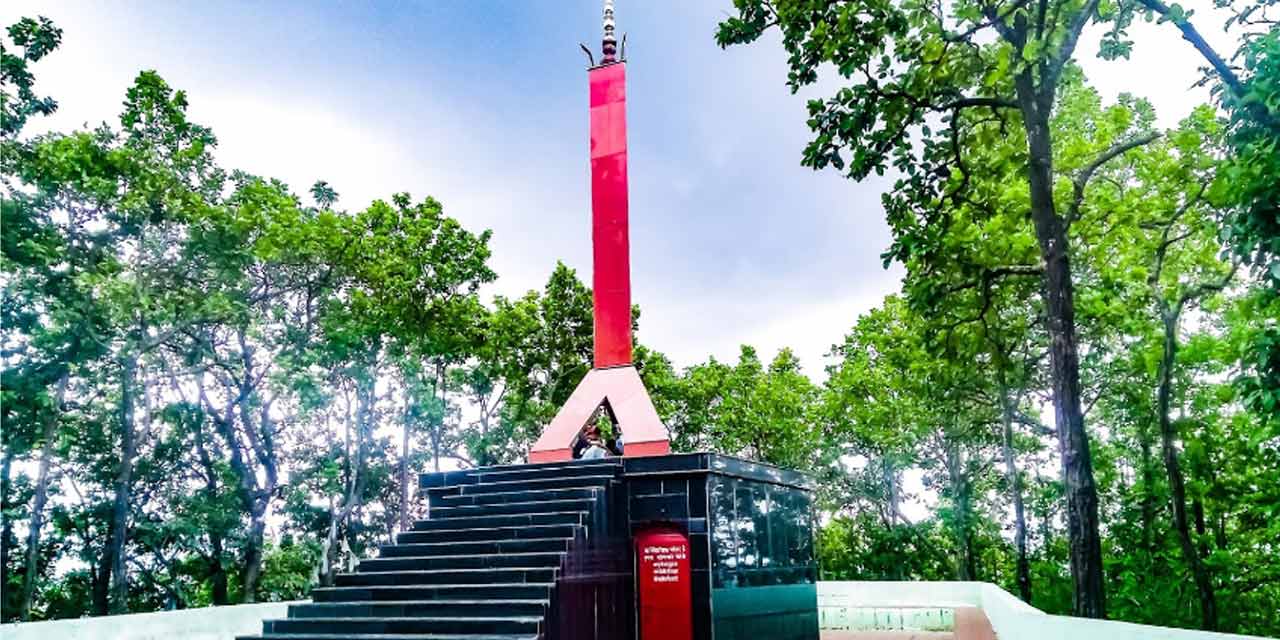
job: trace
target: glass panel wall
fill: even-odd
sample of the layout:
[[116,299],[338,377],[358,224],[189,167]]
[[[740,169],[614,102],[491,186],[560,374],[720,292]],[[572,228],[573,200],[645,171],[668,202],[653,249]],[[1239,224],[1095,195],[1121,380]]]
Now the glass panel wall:
[[711,554],[713,635],[716,640],[763,637],[802,640],[816,637],[816,563],[813,554],[813,519],[811,493],[798,488],[713,474],[708,481]]
[[747,587],[810,582],[814,581],[813,532],[812,502],[809,492],[794,488],[722,476],[712,476],[709,489],[710,500],[713,588]]

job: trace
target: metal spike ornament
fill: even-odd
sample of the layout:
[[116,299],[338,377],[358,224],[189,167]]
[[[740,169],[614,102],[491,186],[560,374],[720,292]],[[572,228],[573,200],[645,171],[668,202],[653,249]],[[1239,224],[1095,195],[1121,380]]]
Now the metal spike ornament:
[[616,61],[617,47],[617,41],[615,35],[615,28],[614,5],[612,0],[605,0],[603,14],[603,31],[602,54],[603,52],[602,64],[609,64]]
[[627,456],[657,455],[670,453],[669,433],[661,421],[633,363],[629,258],[625,60],[618,57],[613,0],[604,0],[602,61],[588,69],[589,91],[593,265],[594,365],[529,452],[530,463],[570,460],[581,447],[583,428],[602,405],[613,418],[624,442],[622,453]]

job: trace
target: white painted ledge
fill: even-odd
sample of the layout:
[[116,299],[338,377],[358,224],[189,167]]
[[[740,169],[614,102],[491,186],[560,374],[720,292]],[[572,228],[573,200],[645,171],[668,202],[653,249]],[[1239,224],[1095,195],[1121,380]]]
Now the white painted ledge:
[[0,640],[231,640],[238,635],[261,634],[263,619],[286,617],[289,602],[280,602],[188,609],[171,611],[0,625]]
[[[1258,640],[1258,637],[1216,633],[1048,615],[1030,606],[992,584],[973,582],[818,582],[819,616],[824,629],[854,628],[867,610],[896,610],[916,614],[973,606],[982,608],[1001,640],[1222,640]],[[238,635],[260,634],[262,619],[286,617],[289,602],[216,607],[66,620],[0,625],[0,640],[231,640]]]
[[1180,640],[1259,640],[1260,637],[1187,630],[1110,621],[1050,615],[1036,609],[993,584],[977,582],[821,582],[817,583],[819,612],[823,628],[847,628],[842,623],[856,623],[859,610],[878,609],[936,609],[942,607],[975,606],[983,610],[1001,640]]

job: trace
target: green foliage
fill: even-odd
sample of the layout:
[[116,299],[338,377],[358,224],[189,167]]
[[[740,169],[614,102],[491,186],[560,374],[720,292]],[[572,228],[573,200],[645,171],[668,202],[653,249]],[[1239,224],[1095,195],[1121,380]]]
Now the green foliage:
[[36,19],[25,17],[7,28],[7,33],[13,46],[22,48],[22,55],[17,55],[6,47],[0,45],[0,131],[6,140],[16,135],[32,115],[49,115],[57,109],[57,102],[49,97],[39,98],[34,91],[34,76],[28,65],[42,59],[61,44],[62,30],[54,25],[52,21],[42,16]]
[[313,575],[316,559],[319,554],[319,545],[314,543],[300,543],[286,537],[278,545],[269,545],[266,550],[264,559],[265,577],[259,586],[260,602],[281,602],[302,599],[307,597],[313,584]]
[[1242,47],[1244,69],[1248,76],[1243,95],[1224,98],[1230,113],[1230,133],[1231,153],[1226,164],[1216,177],[1212,191],[1213,196],[1218,202],[1235,206],[1235,213],[1227,219],[1222,231],[1225,238],[1280,290],[1280,186],[1275,178],[1280,172],[1280,27],[1273,26],[1268,32],[1251,40]]
[[[1198,603],[1176,582],[1114,579],[1101,564],[1107,503],[1093,516],[1100,491],[1112,490],[1136,464],[1143,478],[1139,530],[1152,538],[1157,501],[1206,509],[1196,477],[1182,490],[1156,495],[1158,479],[1195,460],[1196,434],[1168,416],[1192,414],[1190,404],[1266,439],[1273,412],[1272,310],[1258,280],[1235,280],[1236,266],[1224,258],[1224,239],[1265,278],[1275,216],[1275,101],[1272,96],[1275,25],[1263,4],[1219,2],[1256,33],[1243,38],[1238,71],[1221,60],[1190,23],[1194,12],[1155,0],[1123,2],[956,2],[945,6],[919,2],[739,0],[716,34],[720,46],[754,42],[776,27],[787,55],[791,92],[819,83],[836,86],[828,98],[810,100],[804,166],[835,169],[854,179],[892,172],[896,178],[883,200],[894,242],[881,257],[907,267],[902,290],[911,315],[894,299],[865,317],[834,354],[842,361],[829,370],[827,420],[849,439],[848,454],[865,458],[845,505],[872,505],[886,527],[900,526],[896,472],[903,464],[924,469],[924,483],[940,492],[937,516],[953,533],[960,576],[979,571],[985,492],[992,479],[981,461],[992,457],[991,434],[980,426],[998,416],[1047,436],[1024,402],[1049,391],[1057,418],[1055,447],[1022,447],[1006,425],[1001,457],[1007,468],[997,485],[1017,504],[1021,474],[1009,459],[1029,455],[1033,465],[1054,448],[1062,464],[1076,614],[1106,616],[1107,586],[1116,591],[1122,616],[1144,619],[1129,605],[1157,593],[1172,611],[1204,610],[1203,625],[1269,629],[1240,619],[1214,620],[1212,591],[1224,600],[1242,596],[1219,577],[1221,553],[1197,543],[1182,516],[1175,528],[1185,543],[1172,548],[1200,590]],[[1072,60],[1081,34],[1089,24],[1105,26],[1100,55],[1112,59],[1128,57],[1134,45],[1125,31],[1139,15],[1170,23],[1205,56],[1228,120],[1206,106],[1172,132],[1156,132],[1153,107],[1128,95],[1104,106]],[[1196,314],[1191,340],[1184,340],[1183,310],[1223,319],[1224,298],[1244,295],[1266,310],[1252,320],[1218,323]],[[1100,428],[1086,429],[1086,402],[1127,408],[1106,415]],[[1112,449],[1112,438],[1129,429],[1147,444]],[[1152,455],[1152,411],[1158,416],[1162,452]],[[1205,381],[1236,378],[1238,392]],[[1114,571],[1151,573],[1140,561]],[[1047,566],[1033,557],[1023,579]],[[1238,400],[1254,412],[1237,418]],[[1230,348],[1204,346],[1227,338]],[[1045,534],[1041,554],[1055,547]],[[1191,625],[1186,615],[1163,618]],[[912,328],[894,333],[894,320]]]
[[[1177,498],[1160,444],[1165,423],[1182,476],[1192,547],[1212,577],[1223,630],[1278,634],[1280,423],[1280,306],[1270,278],[1276,178],[1274,130],[1256,106],[1275,109],[1275,31],[1247,40],[1240,59],[1243,91],[1221,91],[1221,112],[1202,107],[1170,131],[1158,131],[1153,106],[1130,95],[1106,104],[1070,59],[1072,34],[1089,21],[1107,26],[1102,55],[1128,56],[1127,25],[1148,13],[1185,27],[1192,13],[1150,1],[1045,3],[1053,24],[1014,44],[994,24],[1030,17],[1022,3],[953,2],[943,20],[929,3],[739,0],[717,36],[722,44],[749,42],[777,24],[790,60],[792,90],[815,83],[827,67],[848,84],[810,105],[808,167],[830,166],[855,178],[891,171],[897,180],[884,199],[894,242],[883,257],[907,266],[903,289],[860,317],[831,350],[821,381],[808,376],[788,348],[767,359],[745,344],[733,362],[710,359],[680,369],[656,350],[636,345],[635,363],[680,451],[711,450],[805,470],[820,480],[818,549],[823,580],[987,580],[1026,594],[1042,610],[1064,614],[1077,608],[1059,430],[1041,422],[1054,388],[1046,352],[1054,342],[1040,278],[1046,260],[1028,183],[1027,111],[1011,107],[1020,77],[1051,90],[1043,124],[1049,135],[1049,196],[1070,252],[1082,381],[1099,505],[1109,613],[1124,620],[1182,626],[1201,624],[1194,574],[1170,511]],[[281,181],[223,169],[213,161],[214,132],[187,119],[188,97],[151,71],[137,75],[116,125],[23,138],[22,124],[57,105],[36,95],[32,65],[58,46],[61,31],[42,18],[14,24],[5,53],[0,305],[3,532],[3,618],[19,616],[26,576],[33,576],[32,618],[79,617],[108,611],[117,505],[124,504],[125,608],[134,611],[299,598],[378,546],[423,507],[406,489],[416,473],[441,466],[517,463],[592,365],[592,293],[571,268],[557,263],[542,290],[482,301],[480,288],[493,281],[488,232],[467,230],[437,200],[401,194],[343,211],[336,187],[320,179],[309,188],[310,206]],[[45,517],[28,564],[25,529],[37,512]],[[33,472],[44,459],[53,471],[43,482]]]
[[837,517],[821,529],[817,538],[817,550],[822,561],[820,580],[889,580],[944,581],[954,579],[951,556],[951,539],[938,521],[887,527],[869,513],[863,512],[851,517],[845,516]]
[[687,368],[680,379],[667,387],[659,387],[669,412],[668,423],[675,437],[675,448],[682,450],[711,450],[796,469],[813,470],[828,461],[826,443],[813,415],[819,390],[802,371],[798,360],[789,349],[780,350],[767,367],[762,363],[753,347],[744,345],[735,366],[713,360]]

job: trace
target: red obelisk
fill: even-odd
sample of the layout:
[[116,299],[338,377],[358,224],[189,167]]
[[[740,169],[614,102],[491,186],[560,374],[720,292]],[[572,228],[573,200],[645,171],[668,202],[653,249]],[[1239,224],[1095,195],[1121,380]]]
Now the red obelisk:
[[653,455],[669,453],[669,437],[632,362],[632,348],[628,221],[625,62],[618,54],[612,0],[605,0],[602,62],[588,69],[590,118],[590,154],[592,203],[594,350],[594,368],[588,373],[530,451],[529,462],[570,460],[586,423],[603,404],[622,433],[624,456]]
[[627,157],[625,98],[625,62],[613,62],[606,48],[605,63],[589,71],[590,99],[590,159],[592,183],[593,239],[594,355],[595,369],[632,364],[632,352],[628,222]]

